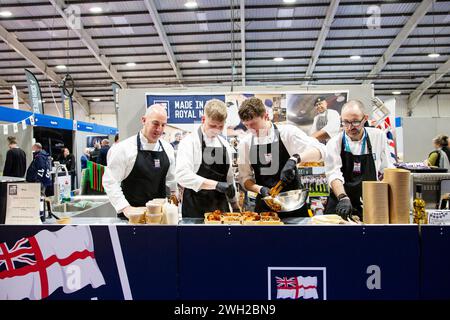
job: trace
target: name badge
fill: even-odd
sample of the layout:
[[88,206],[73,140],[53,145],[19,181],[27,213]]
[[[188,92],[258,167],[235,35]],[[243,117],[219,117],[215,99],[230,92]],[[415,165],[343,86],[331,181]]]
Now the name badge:
[[155,169],[156,168],[160,168],[160,160],[159,159],[155,159],[154,162]]
[[266,164],[267,163],[268,163],[272,161],[272,154],[270,153],[266,154],[264,154]]
[[373,153],[373,160],[376,160],[376,153]]
[[358,174],[362,173],[361,172],[361,163],[357,162],[354,162],[353,173]]

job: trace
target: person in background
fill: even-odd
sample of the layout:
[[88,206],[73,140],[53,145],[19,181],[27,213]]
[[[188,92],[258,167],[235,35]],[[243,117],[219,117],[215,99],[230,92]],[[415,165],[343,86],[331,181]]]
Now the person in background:
[[325,144],[331,138],[337,135],[339,131],[340,127],[340,118],[339,114],[336,110],[328,109],[328,103],[324,97],[318,97],[315,101],[315,110],[317,115],[314,117],[313,124],[310,130],[309,134],[313,137]]
[[177,132],[175,135],[175,139],[171,144],[175,151],[178,150],[178,146],[182,138],[182,136],[180,132]]
[[449,141],[448,136],[444,135],[439,135],[433,139],[433,143],[435,148],[435,150],[430,153],[427,160],[425,160],[425,164],[431,166],[442,168],[450,169],[450,149],[448,145]]
[[83,155],[80,158],[81,170],[87,168],[87,161],[89,161],[90,157],[90,149],[85,147]]
[[[298,127],[291,125],[275,125],[269,119],[266,108],[260,99],[254,97],[244,100],[239,110],[240,118],[251,134],[244,137],[239,144],[238,168],[241,185],[248,191],[257,193],[255,212],[271,211],[262,198],[269,195],[270,189],[276,185],[280,180],[286,184],[281,192],[300,189],[301,185],[296,165],[301,162],[312,162],[322,160],[325,156],[325,146],[313,138],[308,136]],[[306,204],[299,209],[291,212],[280,214],[280,218],[296,216],[308,217]]]
[[18,147],[16,137],[12,136],[7,137],[9,149],[7,152],[3,172],[4,176],[16,177],[20,177],[20,178],[24,177],[26,170],[26,154],[22,149]]
[[227,110],[224,102],[213,98],[207,102],[204,108],[204,114],[202,118],[202,125],[194,132],[186,136],[179,145],[177,156],[176,175],[178,183],[184,188],[182,203],[182,217],[203,218],[205,212],[211,212],[217,210],[224,212],[230,212],[230,202],[232,209],[239,210],[231,162],[232,158],[232,150],[226,139],[219,135],[223,130],[227,116]]
[[385,168],[394,168],[394,161],[390,155],[386,135],[380,129],[364,126],[368,119],[368,115],[362,102],[358,100],[350,100],[343,106],[341,114],[342,124],[345,130],[332,138],[326,145],[327,149],[325,163],[327,181],[331,189],[329,200],[325,212],[327,214],[338,214],[345,220],[351,217],[354,213],[360,217],[362,222],[362,205],[361,201],[362,193],[362,185],[363,181],[377,181],[381,176]]
[[172,193],[176,193],[175,168],[175,159],[173,147],[161,138],[162,134],[167,123],[167,116],[166,109],[161,104],[156,104],[147,108],[145,115],[141,118],[142,128],[137,134],[123,140],[110,150],[109,161],[103,176],[103,186],[113,207],[121,217],[128,217],[135,207],[145,207],[147,202],[156,198],[164,198],[169,195],[167,189]]
[[51,185],[51,169],[49,159],[49,155],[46,151],[42,149],[42,145],[39,143],[35,143],[32,147],[33,155],[33,159],[30,165],[27,170],[26,175],[26,182],[37,182],[41,184],[41,192],[45,193],[45,188]]
[[119,135],[117,132],[114,138],[114,144],[115,144],[119,142]]
[[101,145],[99,161],[98,163],[104,166],[107,166],[107,155],[110,148],[108,139],[104,139],[101,141]]
[[76,167],[75,158],[73,154],[71,154],[69,149],[67,148],[63,148],[63,155],[61,159],[60,163],[65,165],[71,178],[71,184],[72,190],[74,190],[76,186],[75,187]]
[[90,160],[93,162],[100,163],[100,151],[101,147],[99,142],[95,142],[94,145],[94,149],[91,151],[90,156]]

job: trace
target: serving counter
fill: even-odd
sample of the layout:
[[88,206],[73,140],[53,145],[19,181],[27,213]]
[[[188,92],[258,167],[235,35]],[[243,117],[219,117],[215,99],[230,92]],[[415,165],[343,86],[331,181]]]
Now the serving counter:
[[447,251],[450,246],[450,226],[387,225],[308,225],[309,218],[297,218],[279,226],[203,225],[200,220],[188,219],[181,221],[179,225],[128,225],[123,221],[112,217],[96,218],[73,217],[71,225],[46,224],[42,225],[0,225],[0,299],[128,299],[237,300],[298,299],[364,300],[383,299],[450,299],[450,256]]

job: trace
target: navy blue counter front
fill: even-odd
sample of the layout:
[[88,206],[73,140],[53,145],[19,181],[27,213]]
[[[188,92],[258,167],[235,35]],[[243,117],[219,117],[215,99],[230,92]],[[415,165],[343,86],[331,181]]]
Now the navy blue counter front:
[[182,224],[177,226],[159,225],[68,225],[16,226],[0,225],[0,299],[84,299],[229,300],[308,299],[349,300],[450,299],[450,256],[447,251],[450,246],[450,226],[425,226],[420,229],[416,225],[327,226],[301,225],[269,226],[213,226]]

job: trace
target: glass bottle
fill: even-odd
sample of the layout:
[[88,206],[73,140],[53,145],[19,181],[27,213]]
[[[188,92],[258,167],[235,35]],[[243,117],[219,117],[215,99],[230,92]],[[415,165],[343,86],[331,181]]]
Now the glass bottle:
[[417,186],[416,184],[416,195],[413,202],[413,223],[418,224],[427,224],[427,214],[425,208],[425,202],[422,197],[422,185],[418,184]]

